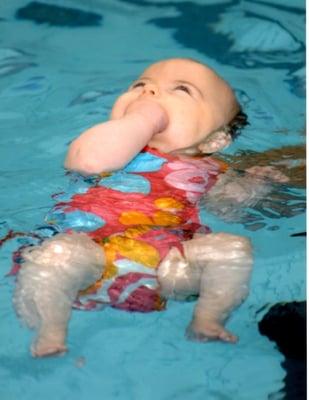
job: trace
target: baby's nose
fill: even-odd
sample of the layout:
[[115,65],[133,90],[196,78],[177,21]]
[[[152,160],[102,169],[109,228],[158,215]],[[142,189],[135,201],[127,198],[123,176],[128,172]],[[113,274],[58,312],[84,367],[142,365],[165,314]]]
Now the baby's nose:
[[146,84],[143,89],[143,94],[145,94],[153,96],[157,96],[159,93],[158,87],[156,85],[149,83],[150,84]]

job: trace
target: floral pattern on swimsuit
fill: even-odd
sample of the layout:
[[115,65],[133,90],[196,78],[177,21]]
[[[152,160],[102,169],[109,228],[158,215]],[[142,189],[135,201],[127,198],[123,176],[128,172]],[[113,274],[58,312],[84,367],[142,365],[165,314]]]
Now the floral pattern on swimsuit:
[[106,265],[102,267],[102,278],[79,295],[74,307],[81,309],[103,308],[107,304],[124,310],[145,312],[164,309],[166,301],[160,297],[158,283],[156,277],[156,269],[172,247],[176,247],[182,252],[181,242],[192,238],[195,233],[207,233],[211,230],[200,222],[198,203],[201,196],[210,189],[217,179],[218,174],[226,169],[223,164],[211,158],[196,158],[163,154],[146,146],[123,170],[94,177],[85,178],[73,173],[72,185],[67,192],[55,196],[58,202],[46,217],[46,222],[60,232],[84,231],[104,249]]

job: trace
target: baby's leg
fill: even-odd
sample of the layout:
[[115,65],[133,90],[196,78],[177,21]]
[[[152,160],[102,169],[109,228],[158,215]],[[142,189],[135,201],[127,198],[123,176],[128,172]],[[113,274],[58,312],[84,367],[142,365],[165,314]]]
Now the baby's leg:
[[224,341],[235,342],[238,338],[224,329],[224,323],[233,309],[241,303],[248,293],[248,285],[252,264],[252,250],[249,241],[243,237],[222,233],[217,234],[197,235],[192,240],[183,242],[185,257],[176,248],[172,248],[160,265],[158,271],[158,278],[163,296],[181,300],[193,294],[198,294],[199,298],[194,313],[193,319],[188,330],[188,336],[193,339],[204,341],[212,339],[219,339]]
[[184,243],[185,255],[191,266],[200,270],[200,275],[199,298],[194,313],[193,319],[188,330],[188,335],[191,339],[195,339],[205,341],[212,339],[218,339],[229,342],[237,342],[237,337],[229,332],[224,327],[224,323],[234,308],[236,307],[244,300],[248,293],[248,287],[253,260],[252,259],[252,249],[249,240],[243,237],[224,233],[216,234],[198,235],[193,239]]
[[17,277],[17,282],[13,300],[16,311],[21,318],[30,328],[35,329],[37,336],[31,348],[33,356],[42,356],[66,351],[65,341],[68,323],[71,313],[71,308],[79,291],[86,288],[96,281],[102,275],[104,264],[104,255],[100,247],[84,234],[60,234],[46,240],[39,246],[30,247],[23,252],[25,261]]

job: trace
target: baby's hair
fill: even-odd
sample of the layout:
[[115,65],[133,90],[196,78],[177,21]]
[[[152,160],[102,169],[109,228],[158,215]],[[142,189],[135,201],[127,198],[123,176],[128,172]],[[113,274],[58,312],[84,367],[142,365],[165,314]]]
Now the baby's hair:
[[244,113],[242,109],[240,109],[238,113],[235,116],[228,124],[226,127],[226,132],[230,135],[232,139],[234,139],[240,135],[242,129],[247,125],[249,125],[247,114]]

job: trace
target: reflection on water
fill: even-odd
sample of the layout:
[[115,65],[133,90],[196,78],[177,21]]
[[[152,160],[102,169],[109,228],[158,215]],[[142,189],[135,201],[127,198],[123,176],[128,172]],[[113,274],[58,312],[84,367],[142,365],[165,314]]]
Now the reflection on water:
[[27,53],[18,49],[2,47],[0,50],[0,77],[2,77],[20,72],[30,67],[35,67],[37,64],[34,62],[30,62],[29,59],[31,56]]
[[39,24],[43,24],[44,23],[53,26],[72,27],[96,26],[101,24],[102,16],[96,13],[84,11],[80,9],[49,4],[42,3],[37,1],[34,1],[29,3],[24,7],[19,8],[16,12],[16,18],[21,19],[30,20]]

